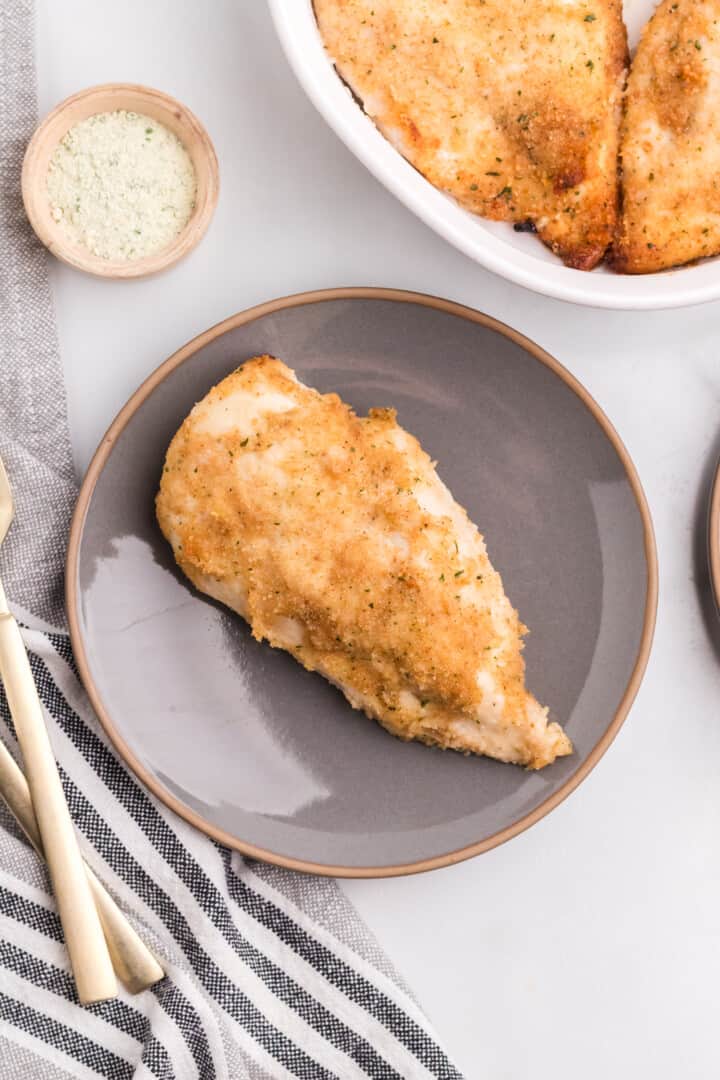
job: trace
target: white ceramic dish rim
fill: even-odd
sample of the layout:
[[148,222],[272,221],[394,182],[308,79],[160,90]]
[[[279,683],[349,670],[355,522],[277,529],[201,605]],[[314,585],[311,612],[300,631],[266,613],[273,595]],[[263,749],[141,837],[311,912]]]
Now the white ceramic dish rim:
[[[485,221],[470,214],[424,179],[389,143],[360,108],[337,75],[323,47],[314,16],[312,0],[268,0],[280,41],[293,71],[312,103],[341,139],[374,176],[424,222],[470,258],[503,278],[550,297],[595,307],[624,310],[657,310],[695,305],[720,298],[720,261],[717,257],[694,266],[660,274],[637,277],[613,274],[603,269],[588,273],[566,268],[531,235],[514,233],[510,225]],[[627,15],[631,37],[654,10],[654,0],[643,0]]]

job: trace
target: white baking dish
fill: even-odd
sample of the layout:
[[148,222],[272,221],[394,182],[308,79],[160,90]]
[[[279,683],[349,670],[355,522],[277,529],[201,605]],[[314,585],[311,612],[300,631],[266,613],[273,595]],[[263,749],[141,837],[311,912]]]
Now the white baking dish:
[[[311,101],[343,141],[366,167],[422,220],[460,250],[491,271],[539,293],[577,303],[616,309],[657,309],[686,306],[720,298],[720,266],[715,258],[684,269],[639,277],[616,275],[602,268],[589,273],[566,268],[531,234],[515,233],[510,224],[490,222],[469,213],[431,185],[394,149],[360,108],[338,76],[325,51],[315,21],[311,0],[269,0],[277,31],[290,64]],[[626,17],[632,44],[656,5],[652,0],[625,0]]]

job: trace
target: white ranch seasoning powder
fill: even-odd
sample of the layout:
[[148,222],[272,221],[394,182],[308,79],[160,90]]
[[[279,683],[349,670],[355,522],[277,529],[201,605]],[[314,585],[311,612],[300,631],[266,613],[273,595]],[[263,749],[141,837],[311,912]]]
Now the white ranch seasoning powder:
[[47,187],[53,216],[71,240],[84,246],[95,255],[108,260],[135,260],[158,252],[175,239],[188,222],[194,207],[197,187],[195,171],[185,147],[173,132],[153,118],[124,110],[95,114],[73,126],[57,146],[50,160]]

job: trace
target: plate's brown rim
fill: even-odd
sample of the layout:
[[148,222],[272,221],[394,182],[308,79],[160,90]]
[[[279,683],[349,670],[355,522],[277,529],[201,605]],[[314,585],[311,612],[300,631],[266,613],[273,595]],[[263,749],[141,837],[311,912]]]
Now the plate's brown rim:
[[708,558],[711,582],[716,606],[720,613],[720,462],[719,462],[714,476],[708,518]]
[[[623,724],[639,688],[649,657],[654,633],[658,593],[658,565],[653,526],[648,504],[634,464],[614,427],[587,390],[560,363],[528,338],[490,316],[449,300],[410,291],[372,287],[346,287],[300,293],[266,302],[229,317],[193,339],[161,364],[138,388],[114,419],[94,455],[84,478],[72,519],[66,565],[66,605],[71,639],[80,676],[102,725],[118,754],[150,790],[175,812],[215,840],[250,857],[298,871],[336,877],[359,878],[389,877],[427,871],[459,862],[494,848],[527,829],[560,804],[587,776],[607,750]],[[134,413],[168,374],[203,347],[230,330],[281,309],[341,299],[371,299],[418,304],[456,315],[495,331],[512,340],[562,379],[586,406],[615,448],[627,475],[642,519],[647,567],[647,592],[642,636],[635,665],[617,711],[608,728],[573,775],[558,790],[522,818],[485,839],[444,854],[406,864],[362,867],[323,864],[278,854],[243,841],[208,822],[165,789],[134,754],[107,713],[90,672],[78,617],[78,573],[80,544],[86,515],[97,480],[117,439]]]

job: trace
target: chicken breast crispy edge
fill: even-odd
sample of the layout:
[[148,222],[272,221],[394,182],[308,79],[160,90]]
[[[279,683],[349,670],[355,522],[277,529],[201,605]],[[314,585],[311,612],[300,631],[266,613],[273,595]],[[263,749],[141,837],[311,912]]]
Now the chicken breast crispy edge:
[[323,395],[299,383],[288,367],[269,356],[248,361],[209,392],[186,419],[170,444],[156,502],[158,522],[173,548],[177,562],[196,587],[233,608],[249,622],[255,637],[290,652],[301,664],[335,682],[353,706],[364,711],[397,736],[540,768],[572,750],[568,737],[525,688],[521,638],[525,632],[489,560],[480,535],[437,476],[433,464],[414,438],[397,424],[393,410],[375,410],[360,418],[334,394]]
[[616,233],[619,206],[618,163],[619,128],[628,52],[621,0],[596,0],[571,4],[540,0],[531,9],[515,0],[489,0],[481,6],[454,0],[441,4],[415,0],[313,0],[319,29],[336,70],[382,133],[434,186],[454,197],[466,209],[488,219],[514,222],[520,229],[532,227],[543,242],[571,268],[590,271],[602,260]]
[[720,2],[712,0],[662,0],[644,28],[629,75],[621,134],[621,212],[615,242],[608,258],[613,270],[628,274],[648,274],[680,266],[720,253],[720,200],[717,187],[717,165],[720,160],[720,133],[716,105],[720,82],[716,72],[720,64]]

